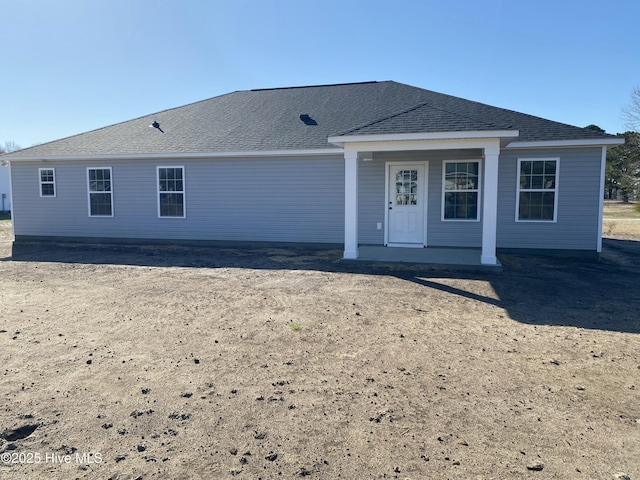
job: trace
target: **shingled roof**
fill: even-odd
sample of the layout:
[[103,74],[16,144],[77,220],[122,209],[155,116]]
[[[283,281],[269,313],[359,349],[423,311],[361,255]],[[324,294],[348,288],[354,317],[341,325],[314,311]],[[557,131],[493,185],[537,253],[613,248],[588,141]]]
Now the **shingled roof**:
[[[462,131],[518,130],[519,142],[597,139],[607,139],[613,136],[459,98],[391,81],[238,91],[142,117],[11,153],[5,159],[90,156],[101,155],[137,155],[305,150],[338,148],[327,141],[329,136]],[[155,120],[159,123],[162,131],[148,126]],[[300,115],[308,115],[310,120],[304,121]]]

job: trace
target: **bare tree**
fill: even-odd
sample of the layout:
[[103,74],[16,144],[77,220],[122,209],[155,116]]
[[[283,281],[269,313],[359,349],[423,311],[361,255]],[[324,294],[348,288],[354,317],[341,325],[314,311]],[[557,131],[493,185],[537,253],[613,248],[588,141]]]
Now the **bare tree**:
[[9,153],[18,150],[20,150],[22,147],[15,142],[13,141],[5,141],[3,145],[0,145],[0,153]]
[[635,87],[632,92],[631,97],[631,101],[630,105],[622,109],[623,114],[623,118],[626,122],[626,126],[631,130],[636,131],[640,131],[640,87]]
[[[22,147],[17,144],[13,141],[7,141],[2,145],[0,145],[0,155],[12,152],[18,150],[20,150]],[[3,160],[0,160],[0,165],[4,166],[8,163],[7,162]]]

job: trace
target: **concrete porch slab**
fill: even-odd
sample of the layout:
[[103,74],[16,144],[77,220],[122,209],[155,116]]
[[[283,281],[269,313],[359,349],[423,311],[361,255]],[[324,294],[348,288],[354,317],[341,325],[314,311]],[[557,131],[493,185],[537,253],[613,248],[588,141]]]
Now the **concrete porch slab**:
[[360,245],[359,250],[359,258],[353,261],[417,264],[423,264],[454,269],[475,270],[480,270],[497,272],[503,270],[499,260],[497,265],[483,265],[480,260],[482,250],[473,248],[448,248],[442,247],[412,248],[374,246]]

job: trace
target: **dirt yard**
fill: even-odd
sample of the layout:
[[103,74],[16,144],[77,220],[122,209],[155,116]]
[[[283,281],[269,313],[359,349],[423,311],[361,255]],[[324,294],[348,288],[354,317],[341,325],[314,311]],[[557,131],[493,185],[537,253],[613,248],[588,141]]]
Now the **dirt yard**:
[[13,251],[7,222],[0,222],[0,479],[268,479],[291,478],[334,479],[640,479],[640,237],[607,238],[600,263],[542,258],[503,256],[503,273],[468,273],[421,267],[344,264],[338,251],[244,250],[124,248],[24,247]]

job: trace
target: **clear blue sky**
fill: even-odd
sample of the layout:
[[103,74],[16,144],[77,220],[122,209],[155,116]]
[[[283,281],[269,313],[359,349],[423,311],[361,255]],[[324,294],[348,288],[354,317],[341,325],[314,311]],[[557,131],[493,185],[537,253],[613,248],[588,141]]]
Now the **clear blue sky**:
[[0,144],[9,140],[26,147],[237,90],[259,88],[382,80],[393,80],[579,126],[595,123],[610,133],[625,131],[620,109],[629,103],[632,87],[640,85],[640,0],[439,0],[388,1],[280,0],[0,0],[0,59]]

